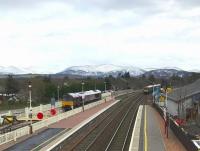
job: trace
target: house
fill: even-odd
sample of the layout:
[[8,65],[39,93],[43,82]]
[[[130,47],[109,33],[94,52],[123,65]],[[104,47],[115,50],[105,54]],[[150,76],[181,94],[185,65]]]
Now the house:
[[200,116],[200,79],[193,83],[180,88],[174,89],[172,93],[168,94],[167,105],[168,111],[171,115],[176,116],[180,118],[185,119],[186,121],[190,119],[196,119],[199,114]]

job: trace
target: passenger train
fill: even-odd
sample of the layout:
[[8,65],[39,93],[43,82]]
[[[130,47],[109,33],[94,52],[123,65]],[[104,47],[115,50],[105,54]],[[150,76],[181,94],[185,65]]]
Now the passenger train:
[[146,95],[147,94],[153,93],[153,90],[155,90],[159,88],[160,89],[161,88],[161,84],[157,84],[153,85],[149,85],[145,87],[144,87],[143,91]]

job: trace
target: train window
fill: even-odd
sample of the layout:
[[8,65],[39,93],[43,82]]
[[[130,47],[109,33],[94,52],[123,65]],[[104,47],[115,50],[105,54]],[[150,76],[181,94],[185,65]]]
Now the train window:
[[73,100],[73,97],[69,95],[63,95],[63,99],[66,100]]

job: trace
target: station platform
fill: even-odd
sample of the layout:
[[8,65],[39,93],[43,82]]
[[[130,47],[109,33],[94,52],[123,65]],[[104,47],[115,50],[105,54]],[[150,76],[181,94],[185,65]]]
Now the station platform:
[[140,106],[137,114],[136,121],[133,131],[129,151],[187,151],[184,147],[169,128],[168,139],[166,134],[165,133],[164,125],[164,121],[160,115],[154,108],[149,105],[143,105],[141,106]]
[[[15,142],[15,141],[10,142],[3,145],[0,145],[0,151],[3,150],[11,151],[11,150],[15,151],[20,150],[20,151],[27,150],[41,150],[37,148],[40,147],[42,148],[43,144],[44,144],[50,140],[53,141],[49,144],[55,144],[55,142],[53,142],[58,140],[54,138],[55,134],[60,132],[60,136],[58,137],[64,137],[72,130],[76,128],[77,129],[85,124],[90,120],[91,120],[97,116],[110,107],[118,102],[118,100],[111,100],[104,103],[98,105],[92,108],[88,109],[83,112],[81,112],[55,123],[32,134],[21,138]],[[47,149],[40,149],[46,151]]]

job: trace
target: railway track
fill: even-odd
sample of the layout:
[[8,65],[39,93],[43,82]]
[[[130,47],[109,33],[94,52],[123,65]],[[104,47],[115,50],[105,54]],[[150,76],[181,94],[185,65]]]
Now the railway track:
[[[141,98],[138,98],[139,101],[136,102],[131,105],[124,116],[122,120],[118,126],[114,134],[111,139],[106,148],[106,151],[121,150],[128,150],[131,136],[130,134],[131,134],[134,124],[137,113],[137,109],[139,106],[141,102],[140,103]],[[92,144],[93,146],[95,145],[93,144]]]
[[[23,127],[30,125],[32,123],[29,121],[22,121],[24,122],[13,123],[15,124],[11,123],[4,125],[0,126],[0,135],[3,134],[10,132]],[[123,99],[127,96],[123,95],[121,96],[120,96],[117,98]],[[34,124],[34,121],[33,122]]]
[[135,93],[131,94],[128,94],[122,97],[123,100],[118,103],[92,121],[88,124],[59,145],[55,148],[52,150],[97,150],[127,150],[129,143],[130,139],[130,133],[133,127],[135,118],[139,104],[141,104],[143,100],[144,97],[139,93]]

